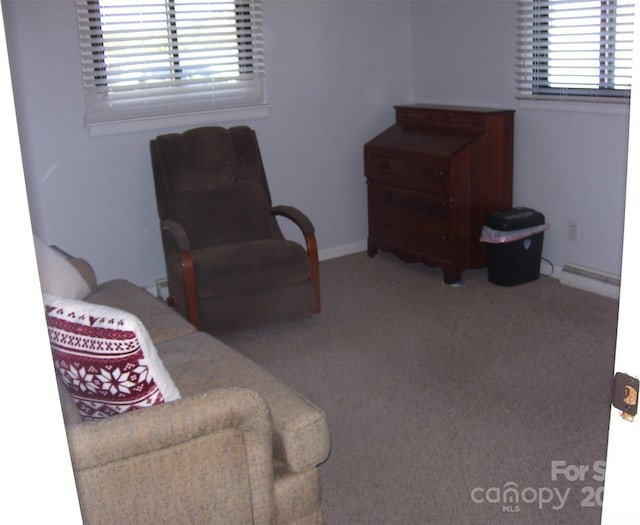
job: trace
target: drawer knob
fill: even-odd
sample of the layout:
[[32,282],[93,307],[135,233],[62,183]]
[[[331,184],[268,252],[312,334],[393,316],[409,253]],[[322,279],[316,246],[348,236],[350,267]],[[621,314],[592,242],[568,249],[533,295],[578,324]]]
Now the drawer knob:
[[430,168],[426,168],[424,172],[426,178],[430,179],[434,179],[440,182],[445,178],[445,174],[444,170],[439,170],[435,171]]
[[389,170],[390,166],[388,162],[383,160],[377,160],[373,162],[373,166],[377,169],[382,170]]

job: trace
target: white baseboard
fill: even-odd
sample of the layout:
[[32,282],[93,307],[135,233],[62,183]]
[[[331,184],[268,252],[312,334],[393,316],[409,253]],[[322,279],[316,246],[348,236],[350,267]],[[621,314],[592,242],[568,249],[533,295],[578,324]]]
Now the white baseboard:
[[[575,263],[567,262],[562,269],[557,277],[561,284],[580,289],[619,300],[620,290],[620,277],[615,275],[585,267]],[[368,247],[366,239],[348,244],[319,250],[319,261],[327,260],[366,251]],[[168,294],[167,279],[163,277],[156,280],[154,284],[146,288],[148,292],[164,300]]]
[[326,249],[319,250],[318,256],[320,261],[339,257],[356,253],[362,252],[367,250],[367,242],[368,241],[364,240],[345,245],[338,246]]
[[580,289],[615,299],[619,299],[620,293],[620,277],[615,275],[582,266],[575,263],[567,262],[563,267],[559,276],[559,280],[562,284]]

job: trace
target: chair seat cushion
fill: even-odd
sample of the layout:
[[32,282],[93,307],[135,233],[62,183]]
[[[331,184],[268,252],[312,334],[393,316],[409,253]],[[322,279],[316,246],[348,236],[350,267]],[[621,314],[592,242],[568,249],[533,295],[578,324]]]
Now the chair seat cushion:
[[203,297],[219,295],[246,290],[265,288],[303,281],[310,279],[310,264],[306,253],[302,246],[293,241],[276,239],[264,239],[242,243],[214,246],[193,251],[193,257],[199,297]]

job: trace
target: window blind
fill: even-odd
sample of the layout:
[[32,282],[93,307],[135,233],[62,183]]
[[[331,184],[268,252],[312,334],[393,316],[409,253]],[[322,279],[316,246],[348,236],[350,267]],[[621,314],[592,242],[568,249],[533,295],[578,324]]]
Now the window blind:
[[78,23],[86,107],[85,118],[87,125],[99,123],[150,118],[260,105],[265,103],[261,0],[77,0]]
[[599,100],[626,99],[630,96],[634,5],[633,0],[521,0],[518,5],[517,56],[517,95],[521,98],[565,98]]

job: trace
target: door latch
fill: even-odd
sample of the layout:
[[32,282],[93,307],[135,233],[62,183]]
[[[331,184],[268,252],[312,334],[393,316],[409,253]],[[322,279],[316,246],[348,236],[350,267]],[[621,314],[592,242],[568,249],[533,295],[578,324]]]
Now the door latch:
[[612,402],[613,406],[621,411],[621,417],[626,420],[632,422],[637,413],[638,403],[638,394],[640,381],[636,378],[626,374],[619,372],[614,376],[613,400]]

